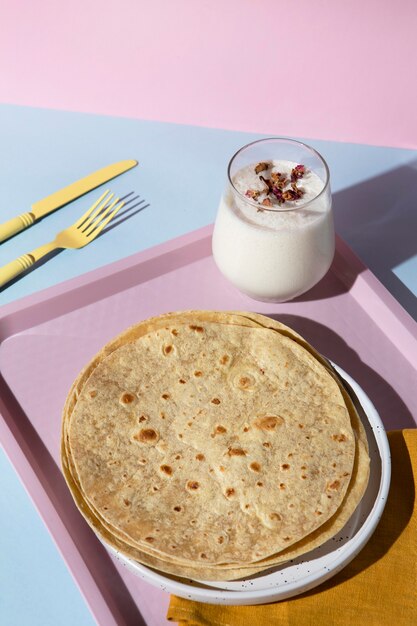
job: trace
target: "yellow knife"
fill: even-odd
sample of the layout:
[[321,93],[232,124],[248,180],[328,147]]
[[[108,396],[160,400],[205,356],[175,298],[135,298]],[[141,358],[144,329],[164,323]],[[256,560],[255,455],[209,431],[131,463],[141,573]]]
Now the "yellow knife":
[[37,220],[112,179],[134,167],[139,163],[135,160],[124,160],[105,167],[34,203],[31,207],[31,211],[22,214],[0,225],[0,242],[9,238],[31,225]]

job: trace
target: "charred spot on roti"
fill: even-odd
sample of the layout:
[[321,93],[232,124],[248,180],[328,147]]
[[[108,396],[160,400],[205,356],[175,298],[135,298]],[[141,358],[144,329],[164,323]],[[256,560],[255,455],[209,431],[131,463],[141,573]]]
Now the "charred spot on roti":
[[231,487],[230,487],[226,489],[225,494],[227,498],[233,497],[235,494],[235,489]]
[[187,482],[186,486],[189,491],[195,491],[199,489],[200,485],[199,481],[191,480]]
[[95,390],[91,390],[89,393],[90,398],[95,398],[97,395],[97,391]]
[[161,395],[162,399],[166,400],[170,399],[170,395],[169,393],[165,393]]
[[162,347],[162,351],[165,356],[167,356],[173,353],[174,351],[174,346],[171,344],[167,344]]
[[257,382],[255,377],[251,374],[246,372],[242,372],[234,376],[233,381],[233,385],[238,389],[244,391],[254,391],[257,386]]
[[134,435],[133,434],[133,439],[140,443],[145,444],[152,445],[156,444],[159,440],[159,433],[155,429],[151,428],[144,428]]
[[198,378],[198,377],[202,377],[203,376],[203,372],[201,370],[197,370],[195,371],[194,372],[194,376]]
[[211,433],[211,437],[213,438],[217,435],[221,435],[227,433],[227,429],[222,425],[221,426],[220,424],[216,426],[213,433]]
[[126,392],[122,394],[122,395],[120,398],[120,402],[122,405],[126,405],[130,404],[135,400],[135,396],[132,393]]
[[173,472],[173,468],[170,465],[164,464],[160,466],[160,471],[166,475],[169,476],[171,476]]
[[227,452],[228,456],[232,457],[241,456],[246,456],[246,451],[241,448],[235,447],[229,447]]
[[261,468],[261,466],[258,462],[254,461],[256,462],[252,462],[249,466],[252,471],[256,472],[260,472]]
[[261,430],[268,432],[273,432],[276,428],[284,423],[284,420],[280,415],[267,414],[258,417],[254,422],[254,427]]
[[204,454],[200,453],[199,453],[195,456],[196,460],[200,461],[204,461],[205,459],[205,458]]
[[338,490],[341,485],[340,481],[339,480],[335,480],[333,481],[327,485],[327,489],[334,490]]
[[216,398],[212,398],[211,403],[215,405],[219,405],[221,402],[219,398],[215,397]]
[[142,414],[138,419],[139,424],[140,423],[144,423],[143,422],[148,420],[148,417]]
[[332,435],[332,439],[335,441],[339,442],[339,443],[347,441],[347,438],[345,434],[341,433],[337,434]]
[[202,333],[204,332],[204,328],[202,326],[196,325],[189,325],[189,328],[194,331],[198,333]]

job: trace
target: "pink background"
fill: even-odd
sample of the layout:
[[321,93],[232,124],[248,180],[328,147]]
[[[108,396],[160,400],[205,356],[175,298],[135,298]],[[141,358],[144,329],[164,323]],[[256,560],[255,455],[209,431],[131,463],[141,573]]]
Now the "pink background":
[[293,3],[274,0],[120,0],[113,2],[98,0],[69,0],[65,3],[54,0],[1,0],[0,75],[0,102],[116,115],[267,133],[415,148],[417,144],[416,85],[417,56],[416,51],[417,11],[415,0],[352,0],[345,2],[326,0],[299,0]]

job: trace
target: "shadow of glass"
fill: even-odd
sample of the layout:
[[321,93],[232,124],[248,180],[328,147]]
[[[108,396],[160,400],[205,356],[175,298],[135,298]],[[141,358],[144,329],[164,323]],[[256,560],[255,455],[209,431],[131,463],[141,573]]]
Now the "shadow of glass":
[[54,507],[77,546],[103,597],[107,599],[109,610],[113,613],[116,623],[133,624],[140,626],[146,626],[143,618],[131,595],[106,550],[101,544],[80,514],[73,501],[60,469],[49,452],[32,423],[10,390],[4,378],[0,374],[0,410],[2,415],[23,451]]
[[334,194],[333,202],[336,230],[355,252],[407,311],[417,320],[417,297],[408,286],[403,283],[393,271],[398,265],[417,255],[417,212],[415,208],[417,193],[417,160],[404,166],[394,169]]
[[404,402],[392,387],[375,371],[360,359],[357,353],[335,332],[319,322],[300,316],[288,314],[270,314],[269,317],[276,319],[292,328],[308,341],[322,354],[344,370],[359,384],[374,404],[383,422],[386,429],[415,428],[416,424],[410,411]]

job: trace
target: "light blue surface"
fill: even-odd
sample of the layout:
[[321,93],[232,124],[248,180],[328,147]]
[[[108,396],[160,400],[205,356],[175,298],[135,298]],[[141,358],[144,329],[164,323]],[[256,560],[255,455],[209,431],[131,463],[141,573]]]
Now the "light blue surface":
[[0,532],[0,625],[7,626],[92,626],[96,623],[84,600],[76,587],[68,570],[40,517],[39,517],[4,452],[0,448],[0,509],[1,513]]
[[[82,114],[0,105],[0,222],[30,209],[30,204],[98,168],[121,159],[134,158],[141,162],[138,167],[110,183],[111,189],[122,196],[132,191],[141,196],[144,208],[83,250],[63,252],[1,292],[1,305],[214,221],[218,201],[224,185],[227,162],[236,149],[259,135]],[[310,141],[328,161],[331,172],[337,230],[412,314],[416,313],[417,275],[417,213],[415,209],[417,152],[405,150],[316,141]],[[93,620],[63,562],[4,454],[0,452],[0,505],[5,514],[0,515],[0,624],[11,626],[56,626],[91,625]],[[55,233],[73,222],[101,192],[97,190],[61,209],[18,236],[0,245],[0,265],[54,238]]]

